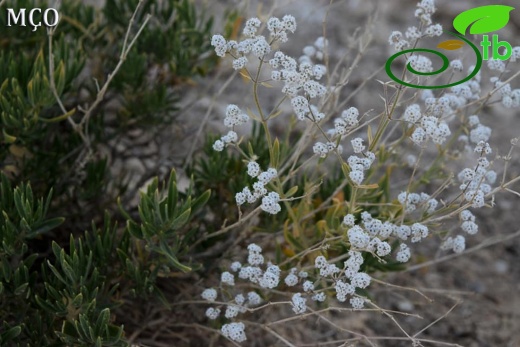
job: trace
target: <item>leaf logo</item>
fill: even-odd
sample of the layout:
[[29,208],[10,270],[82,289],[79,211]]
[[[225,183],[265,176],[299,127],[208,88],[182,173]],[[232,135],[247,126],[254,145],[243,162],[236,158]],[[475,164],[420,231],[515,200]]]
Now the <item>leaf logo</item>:
[[484,34],[498,30],[506,26],[510,17],[510,13],[514,8],[509,6],[501,5],[488,5],[486,6],[477,7],[460,13],[453,21],[453,26],[460,34],[465,35],[468,27],[470,27],[469,34]]
[[464,44],[464,42],[459,40],[447,40],[442,42],[437,45],[437,48],[439,48],[447,50],[457,50],[461,48]]

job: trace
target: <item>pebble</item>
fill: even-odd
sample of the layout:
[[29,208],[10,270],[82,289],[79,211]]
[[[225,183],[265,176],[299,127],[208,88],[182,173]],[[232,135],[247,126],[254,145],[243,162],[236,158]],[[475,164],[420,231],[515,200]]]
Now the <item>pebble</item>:
[[494,264],[495,271],[500,274],[504,274],[508,272],[509,270],[509,265],[506,261],[502,260],[496,260]]

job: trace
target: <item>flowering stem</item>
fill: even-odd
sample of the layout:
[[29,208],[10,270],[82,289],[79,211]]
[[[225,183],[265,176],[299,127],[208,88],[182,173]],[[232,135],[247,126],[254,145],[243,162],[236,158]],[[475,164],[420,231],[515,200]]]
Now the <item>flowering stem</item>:
[[263,66],[263,61],[261,58],[254,81],[253,91],[255,103],[260,117],[260,120],[264,129],[267,142],[270,156],[270,160],[271,166],[275,160],[273,150],[273,146],[272,141],[267,122],[268,118],[264,117],[264,115],[259,101],[258,94],[258,82],[262,66]]

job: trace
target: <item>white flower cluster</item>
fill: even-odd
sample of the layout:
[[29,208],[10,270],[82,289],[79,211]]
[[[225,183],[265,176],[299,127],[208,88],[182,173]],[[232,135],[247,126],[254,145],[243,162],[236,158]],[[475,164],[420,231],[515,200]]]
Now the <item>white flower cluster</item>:
[[[476,145],[474,151],[479,154],[477,165],[472,168],[465,168],[459,172],[457,177],[461,183],[460,188],[466,201],[470,203],[472,208],[479,208],[485,206],[485,195],[489,193],[492,189],[491,185],[495,183],[497,178],[496,172],[490,169],[491,164],[485,156],[492,153],[491,148],[487,142],[481,140]],[[460,212],[461,228],[466,234],[473,235],[479,232],[478,225],[475,221],[475,216],[468,210],[464,210]],[[452,250],[456,253],[460,253],[464,251],[465,247],[465,238],[462,234],[457,236],[446,238],[441,246],[441,250]],[[478,137],[475,133],[470,137],[472,142],[481,138],[488,139],[491,131],[488,127],[481,125],[479,119],[476,115],[471,115],[468,120],[470,126],[474,128],[472,132],[475,130],[479,132]]]
[[[349,174],[349,177],[355,184],[360,185],[364,179],[364,171],[369,170],[376,158],[373,152],[368,151],[364,153],[364,158],[355,155],[351,155],[348,159],[347,162],[351,170]],[[358,142],[353,143],[354,148],[354,152],[361,149],[365,147]],[[356,141],[357,139],[352,140]]]
[[294,293],[292,297],[291,303],[292,307],[292,310],[297,314],[304,314],[307,308],[306,303],[307,299],[303,297],[301,293]]
[[441,246],[442,251],[443,250],[452,250],[456,253],[462,253],[465,249],[465,240],[464,236],[460,235],[459,235],[455,237],[454,238],[450,236],[445,240]]
[[511,62],[515,62],[519,60],[520,58],[520,46],[516,46],[512,48],[512,53],[510,59]]
[[478,233],[478,224],[475,223],[475,217],[469,210],[465,210],[460,213],[460,219],[462,220],[461,227],[462,230],[471,235]]
[[243,342],[247,340],[247,338],[245,334],[245,327],[244,323],[240,322],[236,323],[232,323],[224,324],[221,329],[222,335],[228,338],[233,341],[238,342]]
[[438,201],[435,199],[430,197],[428,194],[424,193],[419,194],[415,193],[410,193],[403,191],[398,195],[398,199],[399,203],[404,207],[405,212],[409,213],[415,211],[418,205],[424,206],[427,213],[433,213],[438,205]]
[[[327,136],[333,141],[325,143],[316,142],[313,147],[314,154],[324,158],[331,152],[336,150],[340,155],[343,151],[343,147],[339,143],[343,137],[349,130],[353,130],[359,123],[358,116],[359,118],[359,113],[358,109],[354,107],[350,107],[342,112],[341,116],[334,119],[334,128],[327,130]],[[360,153],[364,148],[361,139],[355,139],[353,143],[355,153]],[[359,150],[359,152],[355,151]]]
[[326,94],[327,88],[318,82],[326,72],[325,66],[320,64],[313,65],[310,58],[304,59],[298,63],[296,60],[280,51],[277,51],[272,59],[269,60],[269,64],[273,69],[271,78],[276,81],[284,81],[282,92],[291,98],[291,103],[298,119],[301,120],[309,119],[312,121],[317,122],[324,118],[324,114],[320,112],[318,106],[309,103],[309,99],[321,98]]
[[[430,137],[434,143],[440,144],[444,143],[451,134],[450,128],[446,122],[433,115],[422,114],[420,105],[416,104],[410,104],[405,110],[402,119],[409,124],[408,126],[416,125],[410,139],[416,144],[420,145]],[[449,99],[445,97],[437,100],[434,98],[429,98],[431,104],[430,111],[436,106],[438,107],[437,112],[441,112],[440,109],[444,104],[444,111],[451,110],[449,106]]]
[[[294,32],[296,28],[296,22],[294,16],[286,15],[281,19],[273,17],[268,20],[267,27],[270,33],[270,42],[264,36],[257,34],[262,22],[257,18],[251,18],[247,20],[243,31],[244,39],[239,42],[232,40],[228,41],[221,35],[212,35],[211,45],[215,47],[215,51],[218,56],[223,57],[228,53],[234,58],[232,65],[235,70],[245,68],[248,62],[248,56],[252,54],[262,61],[271,51],[271,45],[274,41],[287,42],[287,32]],[[314,66],[307,62],[298,65],[294,59],[277,51],[273,58],[269,61],[272,65],[277,63],[283,67],[280,71],[273,71],[273,79],[285,80],[284,92],[293,98],[292,102],[299,119],[304,113],[304,117],[312,110],[316,121],[325,116],[317,110],[316,106],[309,107],[305,98],[296,98],[298,93],[303,90],[306,97],[314,98],[323,96],[327,90],[324,86],[313,80],[321,78],[325,72],[325,68],[322,64]],[[240,109],[235,105],[229,105],[227,109],[224,124],[229,128],[246,123],[250,118],[246,115],[241,113]],[[213,148],[217,151],[222,151],[227,145],[238,141],[238,135],[232,130],[215,142]],[[272,198],[265,202],[270,203]],[[317,40],[316,45],[321,45]]]
[[[231,128],[247,123],[249,121],[249,117],[245,114],[243,114],[238,106],[233,104],[229,104],[226,109],[226,113],[224,121],[224,126]],[[228,143],[234,143],[238,141],[238,136],[236,132],[231,129],[227,134],[223,136],[213,144],[213,149],[217,151],[222,151]]]
[[410,64],[413,69],[419,72],[432,72],[433,70],[432,61],[428,57],[421,55],[411,55],[406,63]]
[[411,255],[410,249],[406,244],[402,243],[399,247],[399,251],[397,252],[396,259],[399,262],[404,263],[408,261],[410,259]]
[[320,270],[320,275],[326,277],[334,275],[340,272],[341,270],[334,264],[329,264],[326,259],[325,257],[320,255],[321,256],[316,257],[315,262],[315,267]]
[[286,277],[284,281],[286,285],[290,287],[294,286],[299,283],[299,278],[296,273],[297,269],[296,268],[292,268],[290,271],[290,272]]
[[[393,31],[390,35],[388,40],[389,44],[393,46],[396,51],[401,51],[411,46],[410,41],[414,41],[419,39],[424,36],[430,36],[430,37],[442,35],[443,31],[441,24],[432,24],[431,16],[435,11],[434,0],[423,0],[417,4],[417,8],[415,12],[415,17],[418,17],[421,21],[421,27],[425,28],[422,32],[415,26],[408,27],[404,35],[399,31]],[[431,64],[431,60],[429,63],[428,63],[424,56],[411,64],[418,64],[418,67],[413,66],[415,70],[422,71],[418,69],[428,69]],[[422,65],[426,63],[426,66]]]
[[225,146],[231,143],[236,143],[238,140],[238,136],[236,132],[231,130],[227,134],[223,136],[213,144],[213,148],[215,151],[219,151],[219,152],[224,150]]
[[435,12],[435,7],[434,0],[420,0],[422,1],[417,4],[417,8],[415,12],[415,17],[419,18],[424,25],[429,27],[432,23],[431,17]]
[[492,189],[491,184],[495,183],[497,175],[495,171],[490,169],[491,164],[486,157],[486,155],[491,153],[491,149],[488,143],[483,141],[480,141],[475,148],[475,152],[480,154],[477,165],[472,168],[466,168],[460,171],[458,175],[458,178],[461,183],[460,189],[464,194],[465,201],[471,202],[473,208],[478,208],[485,206],[485,195],[489,193]]
[[498,59],[494,59],[492,58],[487,61],[487,65],[490,70],[494,70],[499,72],[501,73],[505,71],[505,69],[506,65],[505,65],[504,61]]
[[434,24],[429,26],[424,30],[424,34],[431,37],[437,36],[441,36],[443,32],[442,25],[438,24]]
[[[404,38],[402,32],[398,31],[393,31],[390,35],[388,41],[390,45],[393,45],[395,50],[397,51],[401,51],[405,49],[409,46],[409,41],[405,39]],[[417,29],[418,28],[412,27],[416,29],[414,32],[411,28],[409,28],[410,32],[410,36],[412,36],[418,38],[422,35],[418,31],[417,33]],[[408,30],[407,33],[408,35]]]
[[249,117],[245,114],[243,114],[239,107],[237,105],[231,104],[227,106],[226,113],[224,121],[224,125],[227,127],[232,128],[240,125],[245,124],[249,121]]
[[460,72],[462,72],[463,68],[463,64],[461,60],[459,59],[455,59],[450,62],[450,67],[454,70]]
[[204,299],[211,302],[215,301],[217,297],[217,291],[213,288],[208,288],[203,291],[201,295],[203,299]]
[[[257,18],[251,18],[246,21],[246,24],[243,30],[243,34],[246,38],[239,42],[232,40],[228,41],[221,35],[214,35],[211,41],[211,45],[215,47],[215,51],[218,56],[223,57],[228,53],[235,58],[232,65],[235,70],[239,70],[247,66],[248,60],[247,56],[252,53],[256,57],[261,59],[271,52],[271,47],[264,36],[256,34],[262,22]],[[296,24],[294,16],[286,15],[281,20],[275,17],[269,19],[267,25],[271,38],[282,42],[287,42],[287,31],[294,32],[296,28]]]
[[235,198],[236,201],[239,206],[247,202],[252,203],[256,202],[259,198],[262,198],[261,206],[262,210],[271,214],[276,214],[281,211],[281,206],[279,204],[280,197],[278,193],[274,192],[268,192],[265,186],[271,181],[277,177],[277,170],[273,168],[270,168],[266,171],[262,171],[258,163],[254,161],[250,161],[247,166],[247,172],[249,176],[259,179],[253,184],[253,191],[247,186],[240,192],[236,193]]
[[334,281],[334,285],[337,300],[341,302],[345,302],[348,296],[351,296],[350,303],[354,309],[362,309],[365,301],[363,298],[356,299],[355,292],[356,288],[367,288],[370,284],[371,278],[368,274],[359,271],[363,262],[363,258],[361,252],[351,250],[349,253],[349,258],[345,261],[343,270],[341,270],[334,264],[330,264],[324,256],[318,256],[315,260],[315,267],[320,270],[320,276],[330,278]]
[[[306,62],[311,64],[313,59],[320,61],[324,60],[325,53],[328,46],[328,40],[323,37],[318,37],[315,41],[313,45],[308,45],[303,48],[303,55],[299,59],[300,63]],[[321,71],[323,75],[326,71],[325,66],[321,65],[316,65]]]
[[[436,98],[431,90],[425,90],[421,92],[421,98],[424,102],[425,110],[421,110],[421,106],[417,103],[407,106],[402,116],[402,120],[408,124],[408,127],[415,127],[410,137],[412,141],[418,145],[422,145],[429,139],[438,144],[444,144],[452,133],[446,120],[455,119],[456,110],[470,102],[469,101],[478,99],[480,91],[480,72],[471,79],[471,80],[451,88],[451,92],[445,93],[443,96]],[[470,120],[470,126],[474,128],[470,133],[471,142],[476,144],[480,141],[487,141],[491,133],[491,129],[480,124],[476,116],[477,122],[472,123]],[[466,143],[469,139],[464,135],[458,138]],[[471,71],[474,67],[470,67],[467,71]]]
[[[281,271],[279,267],[270,263],[266,263],[265,270],[261,267],[264,263],[264,258],[262,254],[262,248],[254,243],[248,246],[248,264],[242,264],[237,261],[233,262],[228,271],[222,272],[221,276],[220,287],[228,287],[222,291],[224,297],[232,295],[232,289],[235,285],[237,280],[245,280],[258,285],[263,288],[270,289],[279,286]],[[226,319],[234,319],[241,313],[246,312],[248,308],[258,306],[262,301],[261,296],[254,291],[250,291],[245,295],[239,292],[225,305],[226,309],[224,315]],[[236,342],[242,342],[246,340],[245,327],[243,323],[239,322],[224,324],[221,329],[222,335]],[[203,291],[201,295],[203,299],[209,302],[215,302],[219,292],[214,288],[208,288]],[[209,307],[206,311],[206,316],[213,321],[221,315],[221,307]],[[298,275],[302,278],[308,274],[302,272]],[[292,269],[291,274],[295,275],[296,269]]]
[[313,146],[313,150],[314,154],[320,156],[318,157],[324,158],[332,151],[337,151],[337,153],[341,155],[343,152],[343,148],[341,144],[336,145],[336,143],[334,142],[330,142],[324,143],[320,142],[316,142]]
[[506,108],[516,108],[520,107],[520,89],[516,89],[512,90],[510,84],[508,83],[501,82],[498,77],[493,77],[490,79],[493,84],[497,90],[498,88],[498,94],[501,98],[502,105]]
[[[343,223],[349,227],[347,234],[352,250],[369,252],[381,257],[388,255],[393,251],[388,240],[392,237],[405,241],[409,238],[412,243],[418,242],[425,238],[429,235],[428,227],[419,223],[414,223],[411,227],[407,225],[397,225],[388,221],[384,222],[376,218],[374,218],[366,211],[361,214],[362,220],[362,225],[356,225],[352,215],[345,216]],[[395,259],[400,262],[406,262],[410,259],[411,253],[409,248],[406,244],[402,243],[399,248]]]

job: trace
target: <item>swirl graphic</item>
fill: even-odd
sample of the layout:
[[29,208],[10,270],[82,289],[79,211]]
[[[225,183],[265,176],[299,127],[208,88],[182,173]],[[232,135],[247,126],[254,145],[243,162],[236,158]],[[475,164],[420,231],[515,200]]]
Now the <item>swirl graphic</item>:
[[437,51],[429,49],[419,48],[404,50],[393,55],[387,60],[385,67],[388,76],[393,80],[398,83],[409,87],[421,89],[435,89],[448,88],[468,81],[476,75],[481,68],[483,59],[478,47],[477,47],[463,36],[456,33],[445,32],[461,39],[471,47],[475,53],[477,60],[475,66],[470,75],[461,80],[449,84],[436,86],[425,86],[409,83],[401,80],[392,72],[391,67],[392,64],[395,59],[403,54],[417,52],[425,52],[434,54],[441,58],[443,62],[442,67],[432,72],[420,72],[414,69],[409,62],[407,65],[407,70],[416,75],[429,76],[440,74],[449,68],[449,60],[445,55]]

